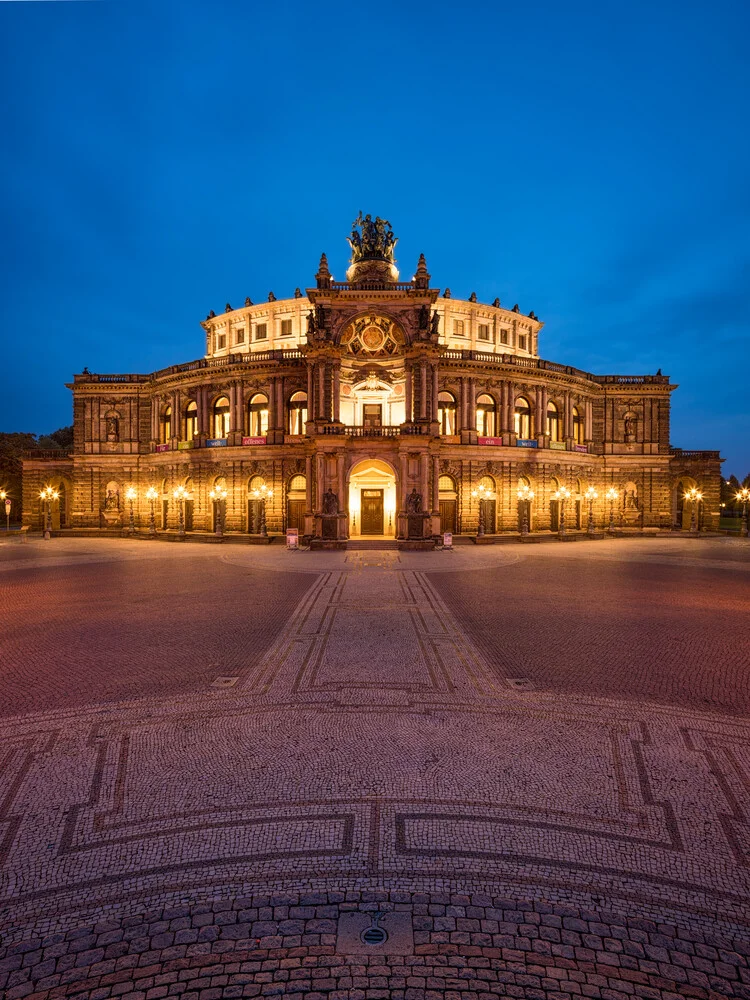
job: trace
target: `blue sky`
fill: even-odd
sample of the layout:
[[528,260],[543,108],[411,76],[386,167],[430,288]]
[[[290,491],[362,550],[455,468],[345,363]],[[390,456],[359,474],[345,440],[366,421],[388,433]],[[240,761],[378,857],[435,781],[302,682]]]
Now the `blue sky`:
[[345,238],[359,209],[389,218],[400,240],[397,255],[403,275],[411,276],[419,252],[425,252],[434,285],[535,311],[546,324],[540,341],[541,356],[598,373],[668,373],[680,386],[673,399],[672,444],[688,448],[721,448],[725,473],[750,473],[750,420],[747,383],[750,191],[749,6],[746,2],[600,3],[339,4],[76,0],[0,3],[4,220],[2,248],[4,358],[0,388],[0,429],[45,432],[71,422],[70,394],[63,384],[85,365],[97,372],[146,372],[203,354],[202,318],[211,310],[309,285],[323,250],[336,277],[343,278],[349,252]]

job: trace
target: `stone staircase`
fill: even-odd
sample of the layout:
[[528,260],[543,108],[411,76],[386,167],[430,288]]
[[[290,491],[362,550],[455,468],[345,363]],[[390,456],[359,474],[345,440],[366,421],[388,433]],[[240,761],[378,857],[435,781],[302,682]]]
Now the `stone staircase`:
[[384,538],[380,539],[374,538],[369,539],[349,539],[346,546],[347,551],[382,550],[398,551],[398,542],[392,538]]

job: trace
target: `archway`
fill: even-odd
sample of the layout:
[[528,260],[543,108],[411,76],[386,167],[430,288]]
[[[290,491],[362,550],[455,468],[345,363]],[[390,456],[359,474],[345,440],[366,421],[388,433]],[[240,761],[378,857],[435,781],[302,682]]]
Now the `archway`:
[[[696,480],[689,476],[682,476],[677,483],[673,498],[673,509],[674,513],[673,520],[674,525],[677,530],[690,531],[693,523],[693,511],[694,503],[687,496],[688,492],[697,486]],[[700,511],[700,504],[695,512],[695,521],[698,522]]]
[[395,537],[397,522],[397,493],[395,472],[388,462],[378,459],[364,459],[354,465],[349,474],[349,537],[372,536]]

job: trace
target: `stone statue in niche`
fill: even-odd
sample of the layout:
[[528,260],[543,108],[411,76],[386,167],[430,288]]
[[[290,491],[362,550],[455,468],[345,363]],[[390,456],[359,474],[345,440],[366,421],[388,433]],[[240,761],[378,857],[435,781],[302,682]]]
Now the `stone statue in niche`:
[[307,332],[308,336],[314,335],[316,328],[315,315],[311,309],[307,314]]
[[624,424],[625,438],[629,441],[635,440],[636,432],[636,418],[630,415],[625,416]]
[[624,495],[624,508],[627,510],[637,510],[639,507],[637,492],[636,488],[632,488],[630,489],[626,489]]
[[419,330],[427,330],[429,323],[429,313],[428,309],[426,305],[421,305],[419,312]]
[[334,515],[338,514],[339,508],[338,496],[330,488],[323,494],[322,501],[322,513],[325,515]]
[[120,495],[119,490],[113,490],[111,489],[107,491],[104,503],[104,511],[118,511],[120,508]]
[[434,312],[432,316],[431,323],[431,335],[436,338],[439,334],[439,327],[440,317],[438,313]]
[[119,441],[119,422],[117,416],[112,415],[106,417],[106,442],[115,443]]
[[417,514],[422,512],[422,495],[416,491],[415,487],[406,499],[406,510],[407,514]]

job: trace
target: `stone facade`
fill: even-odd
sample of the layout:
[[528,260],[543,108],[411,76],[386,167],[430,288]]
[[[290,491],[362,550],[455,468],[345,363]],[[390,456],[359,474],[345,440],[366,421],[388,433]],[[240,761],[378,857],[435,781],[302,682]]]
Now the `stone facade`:
[[[76,374],[72,384],[75,438],[72,455],[31,455],[24,462],[24,520],[33,529],[43,525],[40,489],[49,482],[62,492],[52,512],[52,528],[119,528],[130,523],[125,489],[135,486],[134,523],[147,529],[152,513],[157,530],[176,530],[181,506],[172,495],[179,484],[188,492],[182,512],[187,530],[213,532],[218,515],[226,532],[259,534],[262,508],[269,533],[298,527],[300,535],[340,543],[359,534],[428,540],[443,532],[496,534],[520,531],[524,519],[533,534],[559,528],[559,488],[571,491],[563,513],[568,528],[586,529],[590,509],[594,527],[711,529],[719,526],[720,453],[670,448],[670,394],[676,387],[666,375],[595,375],[539,357],[540,320],[532,313],[460,299],[432,287],[423,255],[412,281],[399,282],[390,244],[383,242],[380,219],[365,258],[354,253],[346,282],[334,281],[324,254],[312,287],[292,298],[245,305],[205,319],[206,356],[149,374]],[[695,485],[704,496],[695,514],[682,495]],[[335,494],[336,519],[324,517],[323,496]],[[217,485],[228,493],[220,511],[208,495]],[[529,504],[519,502],[519,486],[525,485],[535,494]],[[410,515],[406,498],[418,503],[420,519]],[[267,501],[258,500],[260,485],[273,490]],[[584,494],[591,486],[598,495],[591,503]],[[158,494],[149,502],[144,493],[149,486]]]

